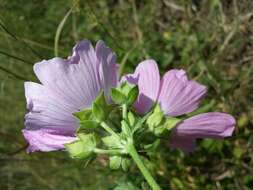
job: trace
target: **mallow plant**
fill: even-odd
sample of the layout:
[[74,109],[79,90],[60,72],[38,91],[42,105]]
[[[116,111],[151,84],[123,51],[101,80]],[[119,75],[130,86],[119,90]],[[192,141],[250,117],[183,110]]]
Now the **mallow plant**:
[[95,49],[88,40],[83,40],[74,47],[72,55],[66,59],[55,58],[34,64],[34,71],[41,84],[30,82],[24,82],[28,113],[25,116],[25,128],[22,133],[29,144],[27,152],[41,151],[45,152],[62,150],[67,151],[72,158],[85,160],[101,155],[107,155],[110,168],[127,171],[132,162],[136,165],[152,190],[160,190],[161,188],[145,164],[144,157],[148,157],[149,147],[155,146],[159,147],[161,137],[167,140],[172,149],[180,149],[187,153],[191,153],[194,149],[197,138],[212,138],[219,139],[233,135],[236,120],[229,114],[217,112],[202,113],[188,118],[186,114],[195,111],[207,92],[206,87],[193,80],[189,80],[184,70],[173,69],[168,71],[161,77],[156,62],[150,59],[140,63],[132,74],[126,74],[122,78],[118,78],[118,67],[115,54],[101,41],[97,41]]

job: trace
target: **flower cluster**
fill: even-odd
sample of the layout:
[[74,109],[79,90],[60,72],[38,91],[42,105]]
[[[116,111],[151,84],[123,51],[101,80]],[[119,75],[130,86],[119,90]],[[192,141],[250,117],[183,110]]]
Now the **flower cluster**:
[[188,153],[194,150],[196,138],[224,138],[232,135],[235,125],[235,119],[229,114],[216,112],[204,113],[188,117],[188,113],[192,112],[198,108],[207,91],[206,87],[194,81],[188,79],[184,70],[173,69],[165,73],[161,79],[158,67],[154,60],[146,60],[140,63],[133,74],[128,74],[119,79],[117,72],[118,68],[116,61],[116,55],[101,41],[97,42],[95,49],[88,40],[80,41],[74,48],[72,55],[67,59],[56,58],[34,64],[34,71],[41,83],[25,82],[25,94],[29,111],[25,117],[25,128],[23,132],[25,138],[29,143],[28,152],[43,151],[67,150],[72,158],[83,159],[88,159],[99,154],[107,154],[109,158],[109,164],[112,169],[122,168],[125,172],[129,168],[133,159],[152,189],[157,190],[161,189],[149,172],[142,161],[139,150],[148,154],[152,147],[157,147],[160,143],[160,137],[167,138],[172,148],[178,148]]
[[[168,130],[168,123],[175,117],[189,113],[195,110],[205,95],[207,91],[206,87],[194,81],[188,79],[184,70],[180,70],[174,69],[166,72],[161,79],[158,67],[154,60],[146,60],[140,63],[133,74],[128,74],[119,79],[117,72],[116,55],[101,41],[97,42],[95,49],[89,41],[85,40],[78,43],[73,49],[72,55],[67,59],[55,58],[34,64],[34,71],[41,83],[25,82],[25,94],[27,101],[27,107],[29,111],[25,117],[25,124],[26,128],[23,131],[24,136],[29,143],[28,152],[39,151],[52,151],[65,149],[65,144],[73,142],[77,140],[76,132],[80,124],[74,113],[91,108],[94,101],[102,90],[107,103],[114,105],[110,93],[112,88],[115,88],[127,82],[138,87],[139,93],[137,98],[133,105],[133,111],[140,116],[152,112],[151,118],[157,115],[162,117],[166,117],[165,125]],[[196,138],[220,138],[231,136],[235,125],[235,121],[233,117],[226,113],[212,112],[197,115],[190,118],[176,120],[168,139],[172,148],[179,148],[187,152],[191,152],[194,148]]]

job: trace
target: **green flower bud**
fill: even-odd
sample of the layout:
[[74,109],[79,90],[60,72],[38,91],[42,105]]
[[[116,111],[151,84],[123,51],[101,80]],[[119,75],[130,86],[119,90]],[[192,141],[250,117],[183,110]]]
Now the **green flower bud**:
[[109,158],[109,165],[111,169],[116,170],[120,168],[122,159],[120,156],[113,156]]
[[121,165],[121,166],[124,172],[125,171],[126,172],[127,170],[128,172],[128,170],[131,165],[131,159],[127,158],[122,158]]
[[150,130],[152,131],[157,127],[162,124],[162,123],[165,119],[164,113],[162,111],[159,105],[156,105],[156,106],[152,114],[148,117],[147,122],[148,125]]

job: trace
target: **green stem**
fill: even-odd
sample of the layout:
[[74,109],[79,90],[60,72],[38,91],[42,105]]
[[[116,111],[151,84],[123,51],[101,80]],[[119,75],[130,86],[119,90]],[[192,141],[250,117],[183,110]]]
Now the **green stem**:
[[101,121],[101,126],[109,133],[115,137],[119,139],[120,139],[119,135],[112,130],[109,125],[106,124],[108,123],[102,122]]
[[123,151],[119,149],[118,151],[117,149],[111,150],[107,150],[96,148],[94,150],[95,153],[100,154],[105,154],[120,155],[125,153]]
[[152,189],[153,190],[161,190],[160,186],[159,186],[150,173],[144,164],[136,150],[133,144],[134,143],[129,143],[127,147],[128,151],[128,152],[131,156],[140,170],[142,174]]
[[122,106],[122,110],[123,114],[122,112],[123,116],[124,121],[127,117],[127,106],[128,105],[124,104]]

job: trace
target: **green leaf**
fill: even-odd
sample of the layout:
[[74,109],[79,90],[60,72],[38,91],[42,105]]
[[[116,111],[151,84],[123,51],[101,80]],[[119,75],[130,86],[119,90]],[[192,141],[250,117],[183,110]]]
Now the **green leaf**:
[[109,158],[109,165],[111,169],[115,170],[120,168],[122,158],[119,156],[113,156]]
[[125,103],[127,99],[127,97],[119,90],[115,88],[112,88],[111,91],[111,97],[112,99],[115,103],[120,105]]

